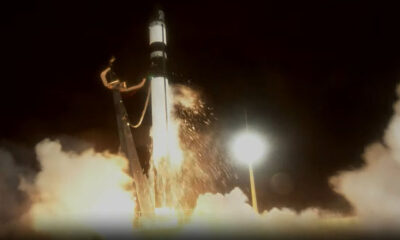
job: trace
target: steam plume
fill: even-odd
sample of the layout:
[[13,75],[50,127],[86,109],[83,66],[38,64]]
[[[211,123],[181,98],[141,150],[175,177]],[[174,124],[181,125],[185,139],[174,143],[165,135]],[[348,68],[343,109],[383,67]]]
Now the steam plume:
[[[355,211],[353,215],[347,216],[315,208],[305,209],[299,212],[286,208],[274,208],[259,214],[255,213],[249,203],[247,196],[237,187],[227,194],[217,193],[216,181],[228,175],[226,166],[220,164],[221,156],[212,145],[213,134],[202,132],[198,129],[210,125],[209,116],[205,114],[205,107],[196,92],[182,86],[174,89],[176,107],[174,114],[179,127],[179,138],[184,157],[180,170],[171,175],[165,173],[167,177],[171,177],[172,193],[176,199],[172,207],[183,209],[190,207],[191,211],[184,228],[184,232],[204,228],[212,230],[243,230],[251,228],[266,232],[311,231],[316,232],[320,231],[346,229],[386,229],[397,230],[400,226],[400,99],[395,103],[393,115],[383,137],[383,141],[374,143],[367,147],[363,155],[365,163],[360,169],[343,171],[330,179],[333,189],[344,196],[352,205]],[[43,232],[65,234],[72,231],[104,236],[115,233],[133,233],[135,222],[135,201],[133,197],[132,180],[126,172],[127,162],[124,158],[107,152],[97,153],[91,148],[79,153],[62,149],[61,144],[57,141],[43,140],[35,148],[41,170],[33,180],[26,174],[26,170],[17,165],[9,152],[0,149],[0,234],[21,227],[21,223],[28,223],[33,229]],[[164,208],[156,211],[166,215],[175,211]],[[175,214],[172,226],[176,226],[178,221]],[[28,202],[25,198],[23,194],[30,196]],[[398,91],[400,97],[400,87]]]
[[[394,105],[394,113],[384,134],[383,142],[376,142],[367,147],[363,155],[366,164],[360,169],[341,172],[338,176],[333,177],[331,181],[336,191],[344,196],[353,206],[357,215],[363,223],[368,225],[370,228],[381,229],[383,228],[392,230],[400,228],[400,99]],[[400,85],[396,91],[400,97]]]
[[116,232],[130,232],[133,226],[135,202],[130,188],[132,180],[126,172],[127,162],[124,158],[107,153],[95,153],[91,148],[79,154],[63,151],[59,142],[55,141],[45,140],[36,145],[36,153],[42,169],[38,174],[33,183],[23,182],[22,187],[29,195],[33,202],[32,206],[26,216],[31,219],[34,229],[57,234],[77,233],[90,233],[95,232],[104,235]]

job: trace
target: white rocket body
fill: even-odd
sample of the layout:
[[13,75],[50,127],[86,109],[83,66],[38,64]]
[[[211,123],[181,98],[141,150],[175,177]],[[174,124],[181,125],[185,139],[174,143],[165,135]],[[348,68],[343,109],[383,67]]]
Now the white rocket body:
[[168,91],[169,93],[168,79],[161,77],[155,77],[151,79],[151,94],[152,116],[152,127],[153,149],[153,159],[155,160],[160,159],[169,155],[169,149],[168,145],[170,118],[170,108],[171,110]]
[[168,157],[169,153],[168,140],[169,131],[171,102],[170,99],[170,91],[166,71],[166,62],[167,58],[166,51],[167,42],[166,37],[166,26],[164,20],[164,13],[160,10],[158,10],[153,20],[149,26],[149,42],[151,51],[150,56],[151,62],[149,78],[151,85],[151,97],[152,119],[153,156],[153,160],[156,161],[164,157]]

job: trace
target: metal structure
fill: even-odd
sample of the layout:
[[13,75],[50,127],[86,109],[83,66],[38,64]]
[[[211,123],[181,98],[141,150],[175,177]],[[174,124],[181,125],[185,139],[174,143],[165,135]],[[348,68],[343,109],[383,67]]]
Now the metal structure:
[[[129,167],[132,178],[133,177],[136,195],[141,213],[145,216],[150,216],[154,215],[154,201],[150,192],[150,187],[147,179],[143,172],[139,159],[132,134],[128,115],[121,97],[121,92],[128,92],[138,90],[144,86],[145,80],[144,80],[139,84],[130,88],[126,88],[126,83],[119,80],[111,69],[113,60],[110,61],[110,66],[101,73],[101,77],[104,85],[113,91],[113,99],[117,122],[121,153],[129,160]],[[108,79],[112,80],[109,83]]]
[[[166,58],[167,60],[166,49],[167,44],[166,37],[166,27],[164,19],[164,14],[162,10],[157,9],[149,25],[149,34],[150,56],[151,63],[149,73],[147,78],[150,82],[150,86],[152,117],[153,159],[168,156],[168,133],[170,101],[168,100],[169,96],[169,89],[166,71]],[[142,88],[146,82],[146,77],[138,84],[128,88],[126,82],[120,81],[112,69],[112,64],[115,58],[112,58],[108,67],[100,75],[104,86],[112,91],[121,148],[121,153],[124,154],[129,161],[130,172],[133,178],[140,210],[142,216],[153,216],[155,207],[154,195],[150,191],[150,187],[149,182],[144,173],[140,163],[132,134],[131,127],[138,127],[143,119],[149,99],[148,94],[140,122],[136,125],[131,124],[121,97],[121,93],[137,91]]]

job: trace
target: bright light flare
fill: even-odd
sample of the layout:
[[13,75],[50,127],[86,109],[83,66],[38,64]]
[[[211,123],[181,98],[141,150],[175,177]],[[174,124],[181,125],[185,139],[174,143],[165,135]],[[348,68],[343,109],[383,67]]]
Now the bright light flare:
[[236,135],[232,142],[231,148],[233,155],[236,159],[242,163],[247,164],[253,164],[260,160],[269,150],[269,146],[265,140],[257,133],[246,130]]

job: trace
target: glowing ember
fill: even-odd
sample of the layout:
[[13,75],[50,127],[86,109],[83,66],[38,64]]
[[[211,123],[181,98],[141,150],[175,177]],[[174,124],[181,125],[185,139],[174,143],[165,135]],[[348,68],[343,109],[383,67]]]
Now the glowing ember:
[[[168,124],[168,144],[163,145],[168,147],[167,156],[160,156],[160,151],[157,151],[157,147],[160,143],[153,129],[153,164],[151,168],[149,176],[153,187],[156,201],[156,206],[160,208],[173,208],[180,211],[189,212],[191,211],[199,194],[211,191],[215,191],[215,180],[223,175],[225,170],[222,163],[216,159],[217,151],[213,152],[216,146],[211,146],[212,143],[205,133],[202,134],[196,130],[203,125],[209,125],[209,119],[205,110],[203,102],[199,99],[199,95],[189,88],[182,86],[176,86],[172,89],[168,89],[171,106],[170,115]],[[194,119],[200,119],[203,117],[205,120],[199,123],[191,122]],[[187,214],[179,214],[183,216]]]

